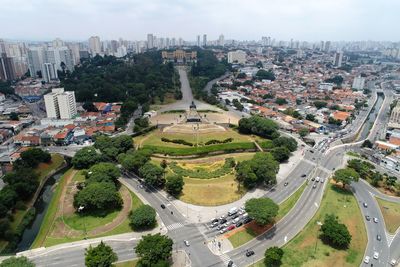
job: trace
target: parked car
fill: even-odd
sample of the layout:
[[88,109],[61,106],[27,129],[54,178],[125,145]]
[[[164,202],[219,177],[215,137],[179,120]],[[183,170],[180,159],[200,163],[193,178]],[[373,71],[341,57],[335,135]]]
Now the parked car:
[[252,221],[252,219],[248,217],[243,220],[243,224],[246,224]]
[[238,227],[242,226],[244,224],[242,223],[244,222],[241,221],[237,222],[235,226]]
[[239,214],[236,214],[232,216],[232,219],[235,219],[239,217]]
[[223,220],[222,218],[219,222],[221,225],[226,223],[227,221],[227,220],[223,218]]
[[233,221],[231,222],[235,224],[239,222],[240,218],[237,218],[233,220]]
[[235,225],[231,225],[226,229],[229,231],[234,229],[235,227]]
[[220,220],[215,218],[211,220],[211,223],[214,223],[219,221]]
[[219,233],[222,234],[226,232],[227,230],[227,228],[224,228],[220,230]]
[[244,213],[242,216],[242,218],[247,218],[248,217],[248,213]]
[[229,216],[235,215],[238,211],[238,208],[236,207],[234,207],[230,209],[228,213],[228,217]]
[[226,218],[226,215],[222,215],[219,219],[220,220],[222,220]]
[[217,228],[217,230],[220,230],[224,228],[224,226],[222,225],[218,225]]

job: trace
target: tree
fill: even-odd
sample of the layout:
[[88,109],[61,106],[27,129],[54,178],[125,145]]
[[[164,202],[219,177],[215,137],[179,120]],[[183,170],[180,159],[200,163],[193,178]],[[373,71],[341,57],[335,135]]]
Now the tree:
[[2,261],[0,264],[0,267],[35,267],[36,265],[30,260],[26,257],[24,256],[20,256],[22,257],[11,257]]
[[105,175],[109,177],[111,181],[115,183],[120,176],[120,171],[118,167],[115,164],[102,162],[96,164],[91,167],[90,168],[88,172],[87,178],[89,178],[94,175],[97,174]]
[[177,197],[178,196],[180,195],[183,189],[184,183],[182,176],[177,175],[173,175],[168,177],[165,185],[166,187],[166,191],[173,196]]
[[46,163],[52,162],[51,161],[51,155],[46,151],[41,150],[43,149],[37,148],[31,148],[27,150],[22,152],[20,156],[24,166],[27,166],[33,168],[37,167],[41,162]]
[[73,205],[77,209],[82,206],[84,207],[83,212],[96,212],[105,213],[108,211],[119,208],[121,207],[123,202],[119,193],[116,189],[114,184],[106,182],[94,182],[90,183],[76,194],[75,193]]
[[101,241],[99,245],[95,247],[90,246],[87,250],[86,248],[85,257],[85,266],[90,267],[110,267],[114,265],[112,263],[117,261],[118,259],[117,255],[112,249],[112,248]]
[[280,147],[277,147],[272,149],[270,152],[272,154],[276,161],[281,162],[281,163],[287,161],[289,158],[291,153],[290,152],[288,148],[284,146]]
[[98,112],[98,110],[94,104],[93,103],[93,102],[88,101],[84,103],[82,107],[88,112]]
[[101,157],[96,151],[94,147],[86,147],[76,152],[76,153],[72,159],[72,163],[76,169],[86,169],[100,161]]
[[346,226],[338,221],[338,217],[333,214],[327,214],[325,217],[323,225],[321,227],[322,234],[321,235],[322,240],[326,241],[328,243],[334,247],[341,248],[347,248],[350,244],[352,237],[348,230]]
[[281,98],[277,98],[275,101],[275,103],[279,105],[283,105],[289,103],[285,100],[287,99]]
[[244,79],[248,76],[244,73],[242,72],[240,73],[238,73],[237,78],[238,79]]
[[158,233],[153,235],[144,235],[135,248],[135,253],[140,257],[139,264],[143,264],[140,266],[147,266],[145,267],[156,266],[157,262],[163,261],[167,261],[171,256],[173,241],[167,236]]
[[315,102],[313,103],[316,108],[319,109],[323,108],[327,106],[327,102],[318,100],[317,101],[313,101]]
[[298,132],[300,136],[301,137],[303,138],[309,134],[309,132],[308,128],[304,128],[304,127],[300,129],[299,130]]
[[152,229],[156,224],[156,214],[155,209],[148,205],[142,205],[130,213],[129,218],[130,222],[130,226],[135,230],[139,230]]
[[362,147],[372,148],[373,147],[373,143],[368,139],[366,140],[362,143]]
[[167,168],[168,164],[166,160],[164,159],[163,159],[160,164],[160,167],[164,169],[165,170]]
[[329,117],[328,122],[329,124],[336,125],[340,126],[342,123],[342,121],[340,120],[334,119],[333,117]]
[[315,115],[311,114],[307,114],[306,116],[306,120],[313,121],[314,123],[315,119]]
[[17,202],[18,196],[11,186],[9,185],[7,185],[3,187],[3,188],[0,192],[0,203],[1,203],[8,209],[9,209],[13,208],[16,202]]
[[347,168],[336,170],[334,174],[333,179],[336,182],[340,182],[343,184],[343,188],[344,187],[349,184],[353,181],[358,181],[360,176],[359,175],[354,169],[350,168],[347,167]]
[[271,247],[266,250],[264,256],[265,256],[264,261],[266,267],[277,267],[281,265],[281,260],[283,256],[284,252],[281,248],[274,246],[275,247]]
[[272,139],[279,137],[278,126],[273,120],[258,116],[253,116],[249,118],[243,118],[239,120],[239,122],[238,129],[240,133],[247,134],[253,134],[258,135],[265,138]]
[[275,147],[281,147],[281,146],[285,147],[291,152],[292,152],[296,151],[297,147],[297,142],[294,138],[290,137],[285,137],[281,136],[273,140],[273,143]]
[[138,150],[118,158],[119,161],[123,167],[129,171],[133,171],[137,174],[139,172],[139,168],[149,161],[151,153],[149,151],[143,150]]
[[273,222],[273,218],[278,214],[279,207],[274,201],[269,198],[253,198],[248,200],[247,200],[245,204],[245,209],[247,213],[248,213],[250,218],[253,218],[256,222],[257,224],[261,225],[265,225],[270,223]]
[[163,186],[165,182],[162,178],[163,178],[163,175],[164,171],[160,166],[147,162],[139,169],[139,173],[145,181],[148,184],[152,186]]
[[273,70],[268,71],[261,69],[256,73],[256,78],[260,79],[264,79],[273,81],[275,80],[275,76],[273,72],[271,71]]
[[19,121],[19,117],[17,113],[15,112],[11,112],[9,118],[11,120],[15,121]]

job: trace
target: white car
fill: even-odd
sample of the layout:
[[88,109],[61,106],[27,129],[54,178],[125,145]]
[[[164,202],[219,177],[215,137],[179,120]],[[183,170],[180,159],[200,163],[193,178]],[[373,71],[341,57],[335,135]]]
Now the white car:
[[219,231],[220,234],[224,234],[227,230],[228,229],[224,228]]
[[323,183],[324,183],[324,178],[321,178],[320,182]]
[[380,258],[379,257],[379,253],[378,252],[374,252],[373,258],[376,259]]
[[364,263],[368,264],[370,260],[370,257],[368,256],[367,255],[364,259]]
[[320,177],[318,175],[315,180],[317,182],[321,181],[320,180]]
[[190,246],[190,244],[188,240],[184,240],[184,244],[188,247]]
[[378,218],[374,217],[373,220],[375,223],[378,223]]

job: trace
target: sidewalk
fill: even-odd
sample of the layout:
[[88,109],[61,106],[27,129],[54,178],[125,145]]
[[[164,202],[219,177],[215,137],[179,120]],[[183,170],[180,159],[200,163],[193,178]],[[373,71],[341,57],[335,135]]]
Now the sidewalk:
[[221,255],[226,253],[234,249],[230,241],[222,236],[218,236],[218,237],[209,241],[207,245],[211,252],[216,255]]

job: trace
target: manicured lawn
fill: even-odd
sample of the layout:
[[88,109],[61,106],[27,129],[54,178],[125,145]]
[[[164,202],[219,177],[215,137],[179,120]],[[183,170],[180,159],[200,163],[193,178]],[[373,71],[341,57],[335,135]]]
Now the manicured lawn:
[[[56,187],[55,192],[50,203],[39,232],[31,248],[35,248],[43,246],[47,247],[63,243],[76,241],[84,239],[84,233],[82,232],[82,236],[77,236],[71,237],[65,236],[58,238],[50,236],[50,234],[53,230],[55,223],[61,221],[62,217],[56,217],[57,210],[59,206],[62,189],[66,184],[65,177],[72,174],[73,169],[69,169],[59,181],[59,183]],[[69,217],[64,217],[64,222],[68,224],[71,227],[83,231],[86,227],[87,231],[111,222],[113,218],[118,215],[118,211],[115,211],[103,218],[91,216],[85,216],[85,220],[77,215],[72,215]],[[119,234],[132,231],[130,227],[128,217],[123,222],[111,230],[103,233],[92,236],[87,236],[90,238]],[[129,191],[132,203],[132,211],[144,203],[133,193],[133,192]],[[79,180],[82,174],[78,171],[72,180]]]
[[400,225],[400,204],[392,202],[387,201],[380,198],[376,197],[376,199],[378,203],[385,221],[385,223],[387,230],[391,233],[395,233],[398,228]]
[[236,180],[234,174],[229,174],[222,177],[213,179],[202,179],[184,178],[185,185],[180,200],[189,203],[197,205],[212,206],[221,205],[229,203],[234,201],[242,197],[245,192],[244,190],[238,191],[238,184]]
[[73,170],[72,168],[65,172],[64,174],[59,180],[54,193],[50,202],[38,234],[35,239],[31,246],[31,248],[37,248],[43,246],[47,236],[49,233],[54,222],[56,218],[55,218],[59,203],[62,191],[62,188],[66,186],[66,177],[70,175],[72,175]]
[[47,164],[43,163],[39,164],[38,169],[37,167],[37,172],[40,178],[38,179],[42,180],[48,174],[52,171],[58,168],[63,164],[64,160],[64,159],[61,155],[57,154],[51,154],[51,156],[52,160],[50,164]]
[[[320,207],[317,213],[314,217],[298,235],[283,247],[284,251],[284,256],[282,260],[282,266],[310,266],[314,267],[321,266],[340,266],[347,267],[360,265],[367,243],[367,237],[364,225],[363,218],[356,200],[352,193],[341,189],[331,184],[329,184]],[[320,225],[318,227],[317,221],[323,222],[325,215],[332,213],[338,216],[340,221],[346,225],[352,236],[350,247],[346,250],[337,250],[325,244],[318,238]],[[262,261],[252,266],[265,267]]]
[[288,198],[286,200],[279,204],[279,211],[277,216],[274,220],[278,221],[284,217],[295,205],[306,187],[306,183],[304,183],[299,189]]
[[136,267],[138,262],[138,259],[134,259],[136,260],[127,261],[119,263],[114,264],[115,267]]
[[[283,202],[279,205],[279,211],[277,216],[275,219],[276,223],[277,222],[281,219],[291,210],[302,194],[306,186],[305,182],[298,190]],[[235,233],[228,238],[231,243],[233,246],[235,248],[244,244],[248,242],[257,236],[257,233],[250,228],[247,228],[247,227],[242,230]]]

